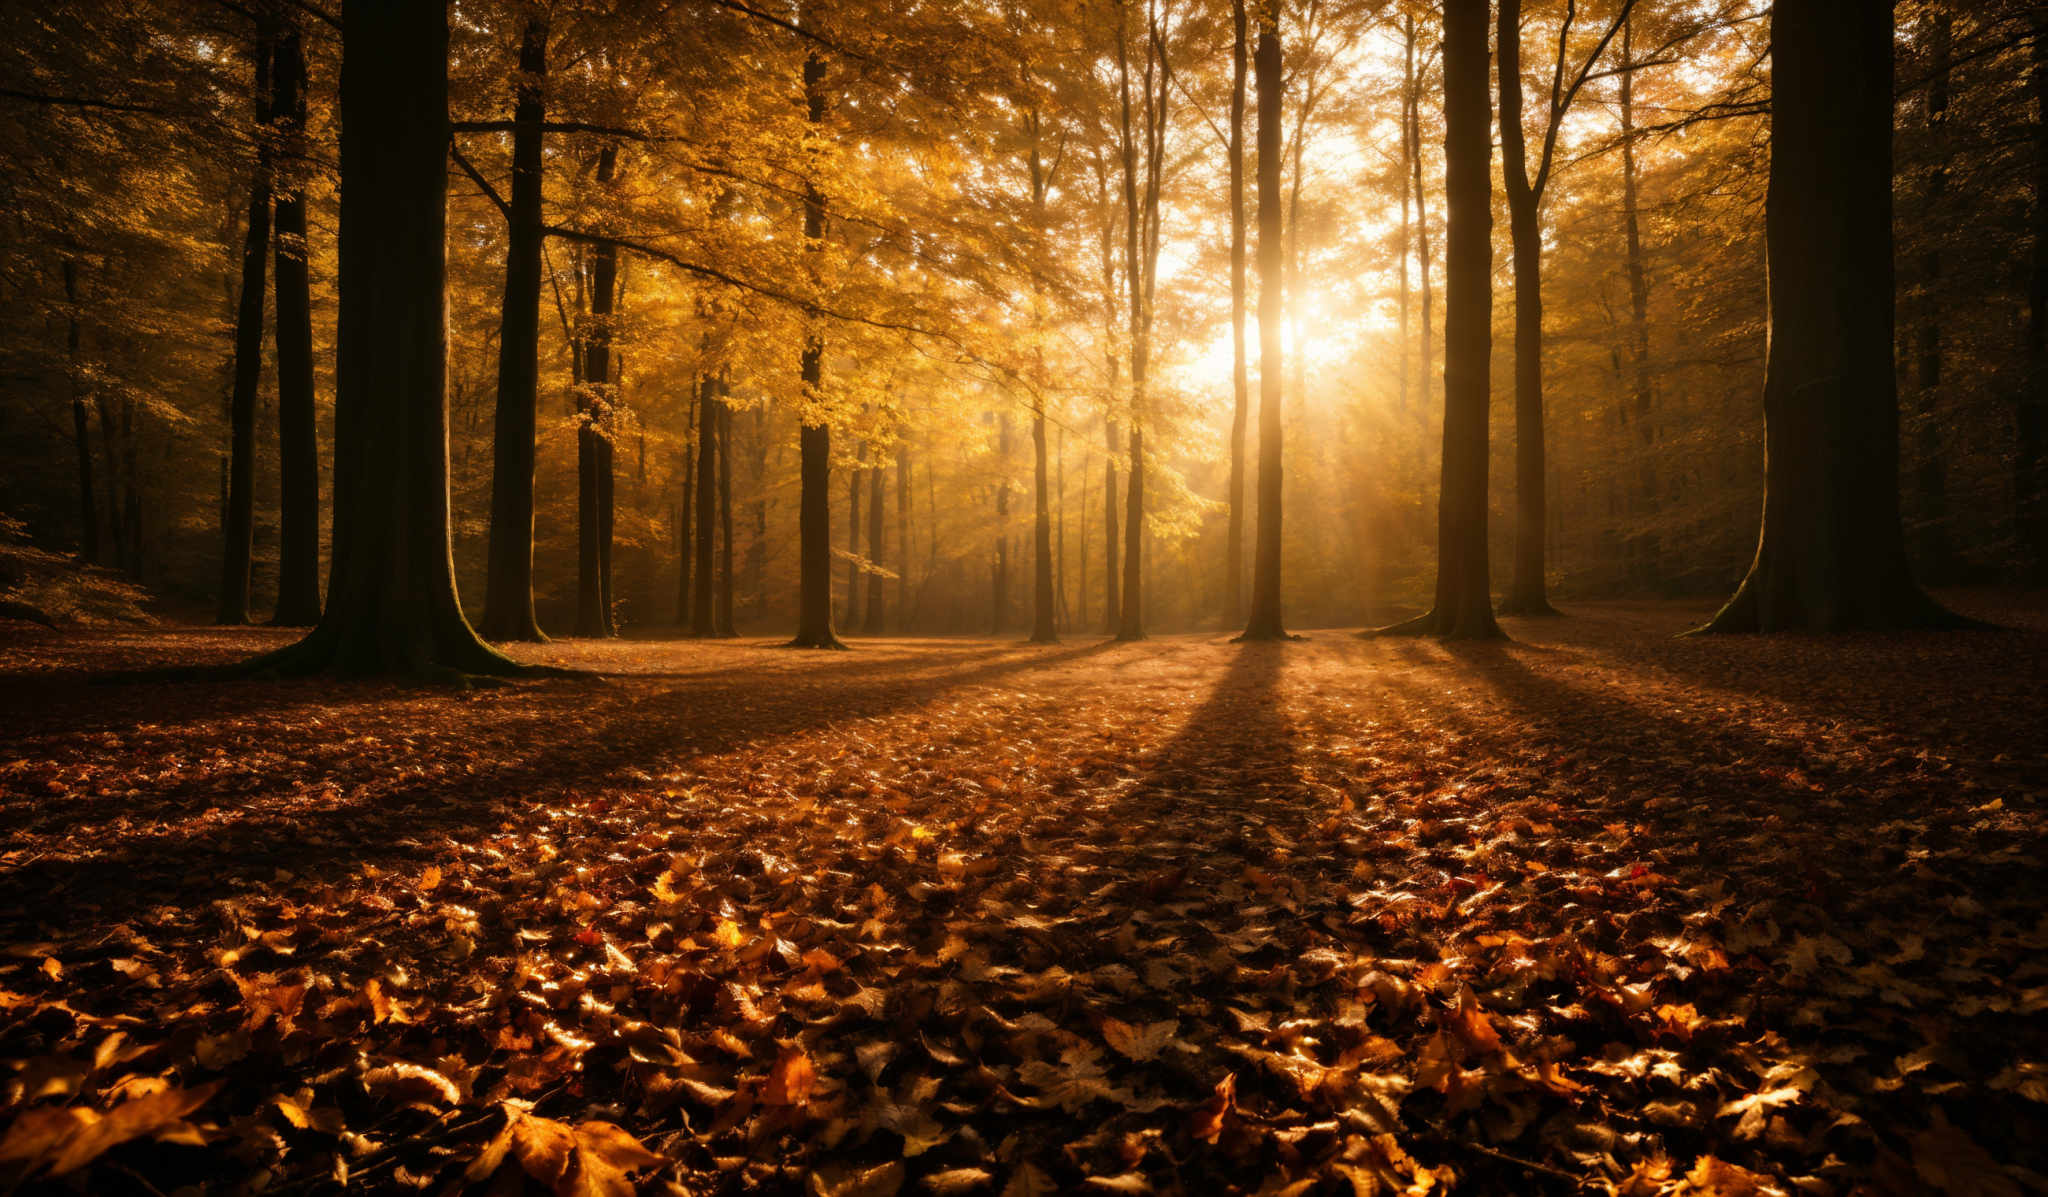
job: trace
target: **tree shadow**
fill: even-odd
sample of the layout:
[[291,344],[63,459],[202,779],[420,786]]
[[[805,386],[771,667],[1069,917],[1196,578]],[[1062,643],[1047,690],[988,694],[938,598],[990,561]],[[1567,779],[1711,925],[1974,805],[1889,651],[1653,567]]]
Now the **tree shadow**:
[[[246,742],[215,745],[224,752],[261,753],[251,788],[238,795],[201,769],[140,793],[105,794],[42,820],[20,800],[6,803],[0,834],[16,841],[17,862],[0,880],[0,938],[33,938],[37,925],[75,922],[75,904],[90,907],[96,920],[119,921],[156,905],[195,907],[243,892],[282,868],[309,880],[333,878],[426,855],[435,837],[477,835],[516,817],[535,795],[599,790],[667,768],[850,721],[918,708],[952,691],[1071,663],[1108,651],[1109,645],[1093,644],[1054,652],[1007,653],[963,671],[927,658],[935,672],[917,678],[890,671],[848,682],[842,668],[768,679],[747,672],[677,679],[627,678],[597,688],[573,679],[436,699],[460,710],[453,726],[415,727],[418,711],[391,697],[354,708],[368,723],[323,722],[311,738],[306,724],[278,721]],[[103,847],[63,860],[20,848],[22,830],[60,836],[117,813],[135,829],[102,837]],[[350,743],[369,733],[416,741],[415,754],[395,753],[354,757]],[[564,690],[573,694],[573,724],[562,723]],[[222,685],[203,691],[213,698],[241,687]]]

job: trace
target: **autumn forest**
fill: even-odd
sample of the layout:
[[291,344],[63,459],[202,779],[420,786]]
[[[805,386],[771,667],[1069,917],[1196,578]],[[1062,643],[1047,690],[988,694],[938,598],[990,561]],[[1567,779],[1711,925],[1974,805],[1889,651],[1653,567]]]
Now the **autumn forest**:
[[1210,1194],[2011,1197],[2048,1189],[2048,5],[1991,0],[18,0],[0,21],[0,1192],[141,1194]]

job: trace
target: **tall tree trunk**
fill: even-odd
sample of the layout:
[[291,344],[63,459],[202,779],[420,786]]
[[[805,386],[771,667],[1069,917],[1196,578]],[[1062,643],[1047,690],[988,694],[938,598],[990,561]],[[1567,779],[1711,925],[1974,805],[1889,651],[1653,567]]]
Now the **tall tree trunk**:
[[1548,531],[1544,429],[1540,184],[1531,182],[1524,130],[1520,50],[1521,0],[1497,0],[1497,38],[1500,134],[1514,268],[1515,324],[1514,361],[1516,448],[1516,516],[1512,576],[1501,611],[1521,615],[1556,614],[1547,599],[1545,539]]
[[1488,0],[1445,0],[1443,11],[1443,68],[1446,124],[1446,194],[1448,209],[1447,284],[1443,440],[1438,521],[1438,566],[1434,605],[1431,612],[1386,631],[1458,638],[1491,638],[1501,636],[1492,611],[1487,552],[1487,503],[1489,376],[1491,341],[1491,107],[1488,83]]
[[[616,634],[609,598],[609,519],[613,393],[611,363],[612,318],[617,277],[617,248],[609,243],[590,246],[589,325],[582,338],[582,399],[578,433],[578,569],[576,634],[580,637],[609,637]],[[617,149],[608,145],[598,151],[595,179],[600,188],[614,180]]]
[[1422,397],[1424,409],[1434,385],[1434,296],[1431,243],[1424,175],[1420,121],[1422,79],[1419,72],[1411,81],[1408,99],[1408,139],[1414,152],[1411,159],[1411,175],[1415,200],[1420,320],[1419,375],[1418,395]]
[[714,557],[716,525],[717,479],[715,466],[721,451],[719,414],[718,381],[715,375],[707,373],[700,376],[697,420],[695,492],[694,498],[693,593],[691,606],[690,633],[693,637],[708,637],[716,635]]
[[2016,394],[2014,480],[2016,538],[2023,567],[2034,581],[2048,580],[2048,6],[2037,4],[2029,6],[2032,33],[2029,84],[2036,108],[2032,210],[2033,256],[2027,331],[2030,370]]
[[[533,603],[533,559],[540,297],[543,274],[543,150],[548,24],[544,11],[533,9],[523,30],[515,95],[511,185],[493,439],[493,484],[482,633],[493,640],[543,641]],[[579,434],[579,467],[584,456]]]
[[1638,176],[1634,111],[1632,17],[1622,24],[1622,72],[1620,78],[1620,112],[1622,140],[1624,226],[1630,298],[1633,401],[1629,419],[1634,423],[1636,464],[1636,516],[1652,526],[1633,539],[1637,585],[1653,586],[1661,575],[1660,538],[1654,528],[1660,504],[1655,465],[1656,428],[1649,348],[1647,272],[1640,231]]
[[1282,54],[1276,2],[1262,11],[1255,60],[1257,95],[1257,180],[1260,358],[1260,444],[1256,543],[1251,608],[1242,638],[1253,640],[1285,639],[1281,599],[1282,475],[1282,325],[1284,305],[1281,181]]
[[464,618],[454,582],[449,521],[445,291],[448,19],[446,6],[415,0],[345,0],[341,88],[341,208],[334,540],[327,602],[319,625],[297,644],[244,667],[288,673],[330,671],[354,674],[510,674],[524,670],[484,645]]
[[868,508],[868,556],[876,568],[868,571],[863,612],[863,631],[870,635],[884,635],[886,615],[884,578],[880,567],[885,559],[885,482],[886,464],[879,450],[868,474],[869,485]]
[[687,630],[691,623],[694,589],[693,585],[695,505],[699,459],[698,450],[698,420],[702,404],[689,404],[683,447],[684,473],[681,502],[677,517],[675,540],[678,564],[677,621],[678,628]]
[[718,574],[718,588],[714,603],[716,635],[723,638],[735,637],[733,523],[730,461],[733,417],[726,383],[721,379],[719,388],[717,458],[718,498],[720,540]]
[[93,457],[81,346],[83,321],[77,281],[77,262],[66,256],[61,267],[67,307],[66,351],[79,491],[81,526],[79,561],[95,565],[100,557],[99,537],[100,527],[93,471]]
[[1034,464],[1034,567],[1033,622],[1030,638],[1033,643],[1050,643],[1057,641],[1056,598],[1054,586],[1053,528],[1049,497],[1050,477],[1045,413],[1042,404],[1034,407],[1032,425]]
[[1758,554],[1736,594],[1706,628],[1710,631],[1826,631],[1936,624],[1953,619],[1917,587],[1907,563],[1900,524],[1892,221],[1893,30],[1891,4],[1860,0],[1779,0],[1773,11],[1772,143],[1765,218],[1769,275],[1770,329],[1765,386],[1766,494]]
[[[792,647],[845,648],[833,628],[830,526],[830,432],[822,417],[807,415],[800,428],[799,573],[799,625]],[[808,120],[814,129],[823,122],[826,106],[824,61],[814,50],[806,55],[803,71]],[[813,332],[807,334],[801,361],[802,398],[805,409],[817,402],[822,375],[823,341]],[[823,197],[814,179],[806,182],[804,213],[805,248],[816,251],[824,235],[825,219]]]
[[287,16],[274,49],[273,108],[284,163],[275,203],[276,344],[279,408],[279,457],[281,485],[278,598],[273,623],[283,626],[312,626],[319,619],[319,473],[306,205],[303,182],[306,176],[306,65],[297,21]]
[[229,413],[230,443],[228,498],[223,525],[224,541],[216,623],[228,625],[248,624],[253,550],[254,514],[255,424],[260,377],[266,273],[270,237],[272,153],[270,139],[271,104],[272,32],[265,17],[254,48],[254,93],[258,148],[251,181],[235,339],[233,382]]
[[899,579],[897,589],[898,631],[907,632],[910,609],[910,590],[911,538],[910,519],[912,503],[911,476],[911,453],[907,437],[898,443],[896,462]]
[[1916,379],[1919,402],[1916,475],[1923,520],[1918,543],[1924,568],[1938,581],[1954,575],[1955,555],[1948,535],[1946,479],[1940,432],[1940,392],[1943,376],[1943,333],[1938,289],[1944,269],[1940,243],[1950,155],[1946,126],[1951,93],[1953,13],[1944,7],[1933,11],[1930,38],[1931,70],[1925,93],[1924,117],[1935,159],[1928,176],[1921,207],[1921,235],[1929,241],[1920,261],[1920,322],[1916,338]]
[[1247,96],[1248,22],[1245,0],[1232,0],[1233,38],[1231,117],[1228,133],[1228,158],[1231,235],[1231,293],[1233,406],[1225,572],[1225,616],[1228,626],[1237,626],[1243,618],[1243,547],[1246,434],[1249,408],[1249,382],[1246,340],[1247,304],[1247,267],[1243,128]]

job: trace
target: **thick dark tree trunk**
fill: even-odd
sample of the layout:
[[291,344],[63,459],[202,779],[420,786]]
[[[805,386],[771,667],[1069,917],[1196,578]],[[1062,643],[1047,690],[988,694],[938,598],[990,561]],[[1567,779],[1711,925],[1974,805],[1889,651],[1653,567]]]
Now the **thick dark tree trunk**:
[[[830,428],[817,416],[817,423],[805,422],[800,426],[799,569],[799,626],[791,647],[844,649],[833,628],[830,522]],[[824,60],[814,51],[805,57],[803,75],[809,123],[815,127],[822,123],[826,109]],[[815,404],[822,375],[823,341],[809,333],[801,357],[801,380],[804,405]],[[823,239],[825,222],[823,197],[815,182],[807,184],[804,211],[805,246],[815,249]]]
[[1260,350],[1260,445],[1255,556],[1250,613],[1242,638],[1252,640],[1287,639],[1282,617],[1281,586],[1282,494],[1282,325],[1284,306],[1281,176],[1282,57],[1276,5],[1261,15],[1255,62],[1257,94],[1257,183]]
[[716,521],[717,483],[715,464],[720,454],[718,381],[715,376],[708,373],[700,377],[697,423],[697,469],[693,505],[695,511],[693,583],[690,624],[690,634],[696,638],[716,635],[714,558]]
[[1128,437],[1130,459],[1124,525],[1125,543],[1122,560],[1121,608],[1117,623],[1116,640],[1128,641],[1144,639],[1142,563],[1144,504],[1144,454],[1141,428],[1135,421]]
[[1443,11],[1443,63],[1446,127],[1446,194],[1448,209],[1446,340],[1443,441],[1438,526],[1438,572],[1433,610],[1385,631],[1459,638],[1493,638],[1501,635],[1492,611],[1487,550],[1487,503],[1489,376],[1491,340],[1491,107],[1488,83],[1487,0],[1445,0]]
[[886,616],[884,579],[880,568],[885,558],[884,543],[886,527],[885,516],[885,482],[886,462],[878,450],[868,474],[868,557],[876,568],[867,573],[862,629],[868,635],[884,634]]
[[1779,0],[1773,11],[1772,143],[1766,206],[1770,333],[1764,395],[1767,467],[1762,531],[1755,560],[1736,594],[1705,631],[1828,631],[1938,624],[1953,620],[1913,582],[1904,549],[1899,510],[1897,389],[1895,376],[1892,206],[1893,36],[1891,4],[1860,0]]
[[548,26],[545,14],[534,9],[523,30],[516,91],[504,293],[502,302],[493,450],[493,485],[482,634],[494,640],[543,641],[533,605],[533,550],[540,301],[543,273],[543,152]]
[[445,5],[414,0],[345,0],[341,89],[341,209],[334,536],[327,602],[319,625],[296,645],[250,663],[244,670],[452,676],[525,672],[480,641],[464,617],[455,587],[450,540],[447,440],[445,257],[448,23]]
[[1121,575],[1119,565],[1120,537],[1117,505],[1120,497],[1116,462],[1119,454],[1117,426],[1113,419],[1106,422],[1107,447],[1104,489],[1105,537],[1105,633],[1115,635],[1121,611],[1120,594]]
[[278,598],[273,623],[284,626],[312,626],[320,613],[319,568],[319,474],[306,206],[303,181],[308,169],[304,131],[306,116],[306,65],[297,24],[288,19],[277,39],[274,53],[273,106],[283,163],[275,206],[276,346],[279,404],[279,456],[281,485]]
[[1247,97],[1248,23],[1245,0],[1232,0],[1233,40],[1231,112],[1228,133],[1228,164],[1231,213],[1231,293],[1233,405],[1225,571],[1225,616],[1228,626],[1237,626],[1243,618],[1243,549],[1246,434],[1249,408],[1249,380],[1246,342],[1247,276],[1243,127]]
[[1034,563],[1033,620],[1030,641],[1036,643],[1051,643],[1057,641],[1056,596],[1054,586],[1052,517],[1049,496],[1050,483],[1046,421],[1044,410],[1040,407],[1033,410],[1032,434],[1034,458]]
[[1544,425],[1540,191],[1531,183],[1524,130],[1520,52],[1521,0],[1498,0],[1496,41],[1501,145],[1514,268],[1515,324],[1514,359],[1516,450],[1516,511],[1513,568],[1501,611],[1519,615],[1556,615],[1547,598],[1546,561],[1547,506]]
[[[609,571],[613,456],[611,438],[614,431],[611,338],[617,276],[617,248],[609,243],[591,246],[589,325],[583,336],[582,399],[578,438],[578,577],[576,633],[579,637],[608,637],[617,635],[611,608]],[[608,145],[598,152],[595,180],[600,187],[612,182],[616,167],[616,149]]]
[[217,623],[231,625],[248,624],[254,529],[255,422],[260,379],[264,305],[272,203],[271,103],[272,33],[266,22],[255,45],[255,105],[259,144],[250,189],[237,319],[229,419],[230,429],[229,483],[223,530],[224,539]]
[[77,461],[81,525],[79,560],[89,564],[98,563],[100,526],[93,470],[93,459],[81,348],[83,322],[78,290],[76,261],[68,256],[61,265],[67,307],[66,358],[72,410],[74,445]]
[[717,455],[716,459],[720,540],[714,612],[715,634],[723,638],[735,637],[733,523],[730,461],[733,417],[730,404],[726,401],[727,385],[722,380],[719,387]]

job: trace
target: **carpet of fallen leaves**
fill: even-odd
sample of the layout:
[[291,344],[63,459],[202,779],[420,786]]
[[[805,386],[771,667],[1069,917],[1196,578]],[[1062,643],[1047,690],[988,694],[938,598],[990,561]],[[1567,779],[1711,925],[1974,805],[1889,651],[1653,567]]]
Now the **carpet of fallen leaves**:
[[287,636],[270,630],[59,633],[10,627],[0,661],[0,1183],[118,1193],[392,1191],[888,1194],[1229,1193],[2013,1194],[2048,1191],[2048,912],[2043,903],[2047,618],[2037,602],[1978,599],[2006,630],[1880,637],[1672,639],[1704,610],[1671,604],[1587,604],[1571,620],[1509,621],[1515,643],[1467,646],[1322,634],[1283,645],[1176,636],[1133,645],[884,640],[821,656],[758,641],[561,643],[525,655],[603,673],[467,692],[332,681],[89,684],[88,670],[233,660]]

